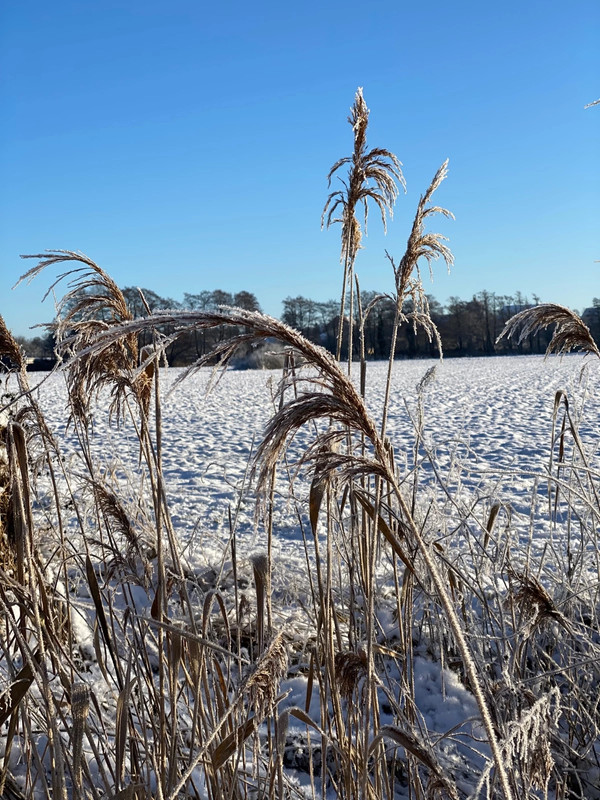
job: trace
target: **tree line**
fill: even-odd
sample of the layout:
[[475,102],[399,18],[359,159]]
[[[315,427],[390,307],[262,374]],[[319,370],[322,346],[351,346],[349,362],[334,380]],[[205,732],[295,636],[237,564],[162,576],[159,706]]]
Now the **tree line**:
[[[520,311],[540,303],[540,298],[534,295],[530,298],[519,292],[509,296],[481,290],[468,301],[452,295],[443,307],[431,294],[427,296],[431,318],[439,331],[445,357],[524,353],[544,353],[551,336],[552,330],[539,332],[519,344],[511,340],[496,341],[508,319]],[[370,291],[362,293],[354,309],[353,336],[353,356],[358,357],[362,349],[367,359],[386,359],[389,355],[395,308],[392,298]],[[162,297],[152,290],[127,287],[122,291],[133,317],[144,316],[150,310],[173,309],[211,311],[223,306],[236,306],[252,311],[261,311],[260,305],[255,293],[244,290],[235,293],[219,290],[185,293],[181,301]],[[288,297],[283,300],[282,321],[299,331],[310,340],[335,353],[340,307],[339,300],[316,301],[303,296]],[[229,325],[207,331],[187,331],[167,348],[167,358],[172,367],[185,365],[210,352],[215,344],[240,332]],[[416,328],[409,318],[413,307],[408,299],[404,308],[407,320],[399,330],[396,351],[397,358],[437,357],[439,353],[436,341],[429,339],[422,328]],[[36,359],[52,359],[54,351],[54,336],[50,333],[32,338],[16,337],[27,356]],[[600,343],[600,299],[594,297],[592,306],[584,311],[583,317],[596,341]],[[347,358],[347,343],[349,338],[346,334],[341,358]],[[346,316],[344,323],[347,332],[350,322]]]
[[[501,295],[483,290],[467,301],[452,295],[444,307],[431,295],[427,295],[430,316],[439,332],[445,357],[482,356],[501,354],[544,353],[552,335],[552,329],[538,332],[520,343],[504,339],[496,342],[507,321],[518,312],[540,304],[540,298],[536,295],[529,297],[517,291],[514,295]],[[374,292],[363,292],[354,317],[353,357],[357,357],[362,346],[368,359],[384,359],[389,357],[395,311],[394,300]],[[339,301],[317,302],[301,296],[286,298],[283,302],[282,320],[301,331],[306,337],[334,352],[339,318]],[[422,327],[415,328],[409,317],[414,308],[409,298],[403,308],[407,321],[400,327],[396,347],[396,358],[438,357],[439,352],[436,340],[429,339]],[[600,343],[600,299],[594,297],[593,306],[584,311],[583,317],[596,341]],[[342,349],[342,358],[347,358],[347,350]],[[344,336],[344,348],[350,337]],[[349,326],[347,318],[344,325]]]

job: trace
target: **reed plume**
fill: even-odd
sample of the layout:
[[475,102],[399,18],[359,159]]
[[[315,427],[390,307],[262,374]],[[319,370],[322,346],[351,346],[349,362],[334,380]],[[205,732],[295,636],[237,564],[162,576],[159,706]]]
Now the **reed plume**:
[[26,368],[25,355],[7,327],[5,321],[0,314],[0,357],[9,361],[11,367],[23,373]]
[[440,206],[428,205],[434,193],[448,176],[448,158],[441,166],[436,173],[424,195],[420,198],[405,252],[397,268],[392,261],[396,288],[396,293],[399,298],[404,298],[409,294],[416,294],[421,297],[424,295],[419,267],[419,259],[425,259],[428,265],[431,278],[433,278],[432,265],[435,260],[442,258],[446,263],[448,271],[455,260],[449,248],[445,243],[447,238],[438,233],[426,232],[424,226],[428,217],[438,214],[450,219],[454,219],[452,212]]
[[56,250],[41,254],[26,255],[21,258],[38,260],[37,264],[21,276],[18,282],[30,282],[44,270],[59,264],[75,262],[83,266],[74,267],[59,275],[46,293],[45,298],[62,280],[69,279],[69,289],[58,303],[56,329],[57,353],[72,364],[68,379],[74,412],[85,419],[91,400],[107,385],[112,393],[112,411],[119,417],[127,391],[131,391],[143,411],[147,409],[149,398],[147,374],[140,372],[133,376],[139,361],[138,341],[136,334],[127,334],[113,341],[110,348],[105,348],[100,352],[88,351],[88,346],[104,332],[133,318],[123,294],[112,278],[91,259],[83,254],[65,250]]
[[[452,212],[440,206],[429,205],[433,195],[448,175],[448,158],[437,171],[424,195],[420,198],[407,244],[405,252],[398,264],[386,253],[393,269],[395,285],[395,317],[392,333],[388,371],[382,417],[382,437],[385,434],[390,393],[392,367],[395,356],[398,331],[401,324],[411,322],[416,332],[417,326],[424,329],[430,341],[435,341],[440,355],[442,357],[442,344],[438,329],[431,318],[427,296],[423,286],[419,263],[422,258],[427,262],[431,278],[433,278],[432,263],[440,258],[445,262],[449,271],[455,259],[446,243],[446,237],[425,230],[425,222],[432,215],[439,214],[450,219],[454,219]],[[403,311],[408,299],[412,300],[412,309],[408,314]]]
[[525,309],[510,318],[496,341],[506,338],[516,338],[519,345],[529,336],[554,325],[552,337],[546,349],[546,356],[552,353],[563,355],[575,349],[587,354],[593,354],[600,358],[600,351],[594,340],[588,327],[578,315],[568,308],[557,304],[541,304],[532,308]]
[[367,133],[369,110],[364,99],[362,88],[358,87],[348,120],[352,126],[354,134],[354,154],[339,159],[331,168],[327,176],[329,187],[334,174],[342,167],[350,164],[347,179],[340,179],[344,188],[329,193],[322,215],[322,225],[328,228],[335,223],[341,223],[341,261],[344,266],[336,356],[339,362],[341,352],[346,292],[350,289],[349,362],[352,358],[352,346],[354,265],[357,254],[361,246],[362,230],[357,214],[358,208],[362,204],[365,235],[367,231],[368,205],[371,200],[379,209],[383,226],[386,231],[386,214],[392,216],[394,204],[398,194],[398,182],[405,187],[401,163],[395,155],[386,149],[378,148],[367,150]]
[[288,656],[284,634],[280,632],[275,635],[265,650],[254,671],[250,676],[245,687],[245,692],[258,719],[262,719],[276,703],[279,685],[287,670],[288,664]]

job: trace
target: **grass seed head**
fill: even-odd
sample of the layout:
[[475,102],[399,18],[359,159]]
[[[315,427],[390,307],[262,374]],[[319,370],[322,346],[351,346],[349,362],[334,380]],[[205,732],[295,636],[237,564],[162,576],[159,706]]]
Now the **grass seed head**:
[[588,327],[576,313],[565,307],[557,304],[541,304],[532,308],[525,309],[510,318],[496,341],[498,342],[503,338],[516,338],[519,345],[529,337],[553,325],[554,330],[546,351],[546,356],[552,353],[563,355],[573,350],[578,350],[586,354],[593,354],[600,358],[600,351],[594,340]]
[[386,214],[392,216],[394,204],[398,194],[398,183],[404,187],[405,183],[400,162],[394,154],[382,148],[375,148],[368,152],[366,135],[370,113],[363,96],[362,88],[358,88],[348,121],[352,125],[354,136],[354,148],[352,156],[341,158],[333,165],[327,176],[329,185],[333,176],[342,166],[349,165],[348,177],[341,180],[345,189],[334,191],[328,196],[322,215],[322,225],[329,226],[338,222],[342,224],[342,236],[341,261],[353,262],[361,245],[362,233],[360,224],[357,217],[357,209],[360,204],[363,208],[365,229],[366,234],[369,200],[379,207],[384,231],[386,230]]
[[356,652],[340,652],[336,653],[334,662],[335,668],[335,676],[338,688],[342,697],[349,701],[352,697],[359,686],[361,680],[366,676],[368,669],[367,655],[363,649],[360,649]]
[[8,361],[12,367],[20,370],[25,370],[26,366],[25,362],[25,358],[22,350],[7,327],[4,319],[0,315],[0,357],[4,362]]
[[280,682],[287,672],[288,662],[288,653],[283,632],[279,632],[271,641],[248,680],[246,688],[248,697],[257,717],[262,718],[270,712],[276,700]]

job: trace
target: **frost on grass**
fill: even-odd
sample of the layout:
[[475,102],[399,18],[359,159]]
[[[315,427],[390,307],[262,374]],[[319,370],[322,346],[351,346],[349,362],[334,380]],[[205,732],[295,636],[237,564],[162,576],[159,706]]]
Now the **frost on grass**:
[[[39,443],[30,444],[36,479],[30,503],[39,529],[34,543],[54,605],[46,606],[63,658],[52,700],[42,682],[32,681],[22,707],[51,709],[54,740],[18,724],[9,742],[8,722],[2,730],[10,771],[28,797],[45,796],[43,787],[57,781],[52,755],[61,740],[68,755],[72,741],[81,742],[81,754],[65,773],[65,790],[71,795],[82,781],[115,789],[114,768],[122,771],[119,785],[156,785],[156,767],[170,759],[155,743],[156,732],[173,730],[192,755],[186,786],[206,798],[221,790],[250,795],[280,783],[285,796],[341,795],[352,769],[339,730],[360,731],[360,712],[367,700],[377,704],[382,737],[370,745],[393,779],[396,797],[410,797],[415,788],[464,797],[495,792],[489,751],[459,653],[417,554],[394,528],[406,562],[394,559],[383,545],[374,571],[375,648],[352,638],[351,600],[364,575],[344,573],[349,545],[327,521],[324,504],[340,501],[324,493],[314,534],[309,516],[310,473],[300,461],[310,443],[310,430],[295,435],[263,515],[257,517],[250,464],[274,405],[265,372],[226,372],[211,394],[206,392],[211,372],[202,370],[168,393],[177,371],[163,374],[162,468],[170,521],[163,520],[163,566],[158,560],[151,484],[140,466],[139,438],[132,421],[110,422],[110,396],[101,392],[87,428],[94,473],[120,503],[103,502],[85,472],[77,431],[67,422],[65,386],[57,374],[42,384],[35,397],[59,446],[50,463],[67,465],[53,486],[48,462],[33,459]],[[415,516],[447,571],[449,588],[481,673],[503,755],[519,773],[520,786],[532,797],[597,797],[598,717],[592,698],[599,694],[596,499],[598,379],[589,367],[581,378],[581,358],[547,361],[535,358],[446,361],[419,397],[416,388],[430,365],[404,362],[393,373],[387,433],[395,448],[395,463],[407,486],[415,487]],[[328,586],[336,626],[330,630],[340,683],[337,700],[317,658],[324,634],[315,600],[319,586]],[[7,578],[1,601],[16,638],[20,629],[19,605],[27,604]],[[375,414],[385,391],[386,366],[373,364],[368,373],[368,402]],[[25,659],[11,656],[3,664],[3,690],[22,679]],[[360,503],[341,507],[342,520],[370,511],[364,494]],[[89,739],[105,743],[110,770],[94,754]],[[207,785],[206,758],[219,765],[219,782]],[[137,698],[156,698],[159,687],[164,704],[159,715]],[[62,534],[52,527],[55,502],[62,507]],[[82,681],[91,693],[85,714],[78,694]],[[257,555],[268,554],[268,576],[257,570]],[[368,659],[373,659],[377,683],[367,687]],[[332,549],[332,572],[322,572],[326,548]],[[168,779],[175,788],[185,775],[182,767]],[[122,723],[125,698],[131,702],[131,716]],[[398,600],[410,589],[410,610]],[[172,525],[177,552],[172,552],[168,526]],[[336,740],[330,719],[341,719]],[[71,625],[58,624],[65,607]],[[277,729],[274,707],[286,723]],[[72,726],[69,708],[85,735]],[[143,654],[144,663],[131,660],[130,653]],[[199,742],[198,729],[214,736]],[[270,518],[273,534],[269,541],[265,521]]]

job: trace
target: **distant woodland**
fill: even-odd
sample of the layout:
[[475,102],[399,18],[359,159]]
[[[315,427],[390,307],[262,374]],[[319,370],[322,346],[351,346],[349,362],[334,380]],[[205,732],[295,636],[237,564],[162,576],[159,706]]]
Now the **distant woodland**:
[[[429,294],[428,299],[431,317],[439,332],[445,357],[480,356],[499,354],[544,353],[551,335],[551,329],[536,334],[520,344],[504,339],[497,345],[496,340],[508,319],[523,309],[539,304],[538,296],[528,297],[518,292],[511,297],[482,291],[467,300],[453,296],[443,305]],[[372,291],[363,293],[354,320],[354,356],[358,357],[361,344],[360,329],[364,329],[364,350],[367,360],[386,359],[389,355],[394,315],[394,304],[390,298]],[[301,296],[284,298],[281,319],[311,340],[334,352],[339,315],[339,300],[320,302]],[[148,289],[142,289],[145,300],[150,310],[173,309],[209,311],[224,306],[235,306],[250,310],[260,310],[260,304],[254,293],[247,291],[232,293],[220,290],[185,293],[182,301],[162,297]],[[170,366],[183,366],[208,353],[216,343],[237,333],[236,329],[224,326],[216,330],[190,332],[178,338],[166,351]],[[404,305],[406,320],[400,329],[396,350],[396,358],[438,357],[439,352],[435,341],[430,341],[423,330],[415,327],[410,318],[412,309],[410,298]],[[54,354],[54,338],[51,332],[31,338],[16,337],[29,359],[52,359]],[[582,317],[596,341],[600,343],[600,298],[594,298],[592,306],[584,310]],[[137,317],[147,313],[137,288],[127,287],[123,291],[132,314]],[[347,335],[345,335],[341,358],[347,358]]]

